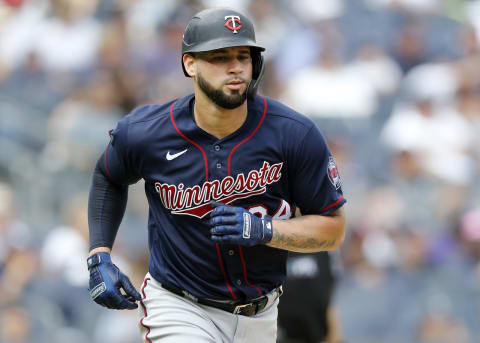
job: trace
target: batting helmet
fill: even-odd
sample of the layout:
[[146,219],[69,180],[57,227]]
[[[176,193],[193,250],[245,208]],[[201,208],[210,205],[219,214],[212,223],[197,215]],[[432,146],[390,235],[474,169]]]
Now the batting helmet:
[[261,52],[266,49],[256,44],[255,34],[253,24],[248,18],[236,11],[224,8],[216,8],[204,10],[194,15],[187,25],[183,35],[182,44],[182,66],[185,76],[190,77],[186,71],[183,62],[183,54],[208,51],[224,48],[239,46],[249,46],[251,49],[252,65],[252,80],[249,85],[247,91],[247,96],[252,99],[257,91],[259,84],[264,72],[264,61]]

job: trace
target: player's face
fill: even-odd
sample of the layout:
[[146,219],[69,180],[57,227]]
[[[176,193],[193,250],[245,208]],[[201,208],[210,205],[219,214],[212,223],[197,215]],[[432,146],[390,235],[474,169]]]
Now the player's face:
[[228,109],[233,109],[245,103],[247,88],[251,80],[252,70],[252,65],[250,51],[249,47],[231,47],[197,54],[197,71],[195,79],[199,87],[211,101],[221,107]]

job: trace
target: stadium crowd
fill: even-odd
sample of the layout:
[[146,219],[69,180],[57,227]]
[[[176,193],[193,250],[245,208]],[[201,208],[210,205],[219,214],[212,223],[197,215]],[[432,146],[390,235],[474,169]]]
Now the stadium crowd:
[[[478,342],[480,331],[480,95],[480,1],[448,0],[218,0],[1,0],[0,5],[0,341],[6,343],[55,343],[59,342],[138,343],[137,311],[109,311],[89,301],[86,261],[88,247],[87,198],[94,164],[108,142],[108,133],[120,118],[140,104],[164,102],[191,91],[191,80],[184,78],[180,65],[180,44],[185,23],[201,8],[226,5],[249,14],[254,19],[258,42],[266,48],[267,69],[260,92],[278,99],[312,118],[326,135],[339,167],[347,200],[347,239],[339,251],[332,254],[337,281],[333,301],[345,342],[364,343],[419,343]],[[146,271],[147,254],[145,250],[147,209],[141,182],[131,188],[127,214],[121,226],[113,254],[118,265],[139,286]]]

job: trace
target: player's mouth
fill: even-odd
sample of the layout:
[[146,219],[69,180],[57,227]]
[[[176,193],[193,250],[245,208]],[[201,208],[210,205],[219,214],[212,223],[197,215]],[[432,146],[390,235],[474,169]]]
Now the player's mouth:
[[232,80],[227,83],[224,85],[228,88],[232,90],[240,90],[243,86],[245,82],[241,80]]

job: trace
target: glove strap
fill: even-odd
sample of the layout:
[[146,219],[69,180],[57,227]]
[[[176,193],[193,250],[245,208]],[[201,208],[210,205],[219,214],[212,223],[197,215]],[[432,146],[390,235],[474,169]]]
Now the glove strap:
[[272,217],[268,216],[266,216],[262,219],[263,229],[263,236],[262,243],[268,243],[272,240],[273,236],[273,232]]
[[87,261],[88,270],[104,262],[111,262],[110,254],[103,252],[98,252],[100,253],[96,253],[88,258]]

